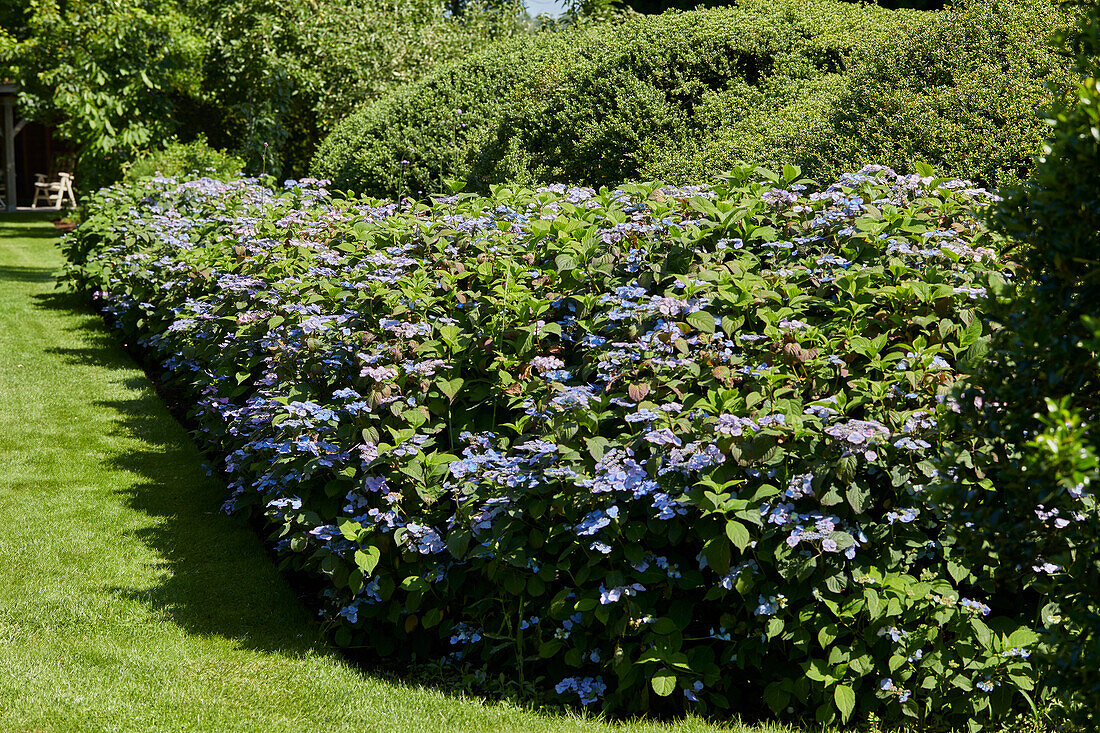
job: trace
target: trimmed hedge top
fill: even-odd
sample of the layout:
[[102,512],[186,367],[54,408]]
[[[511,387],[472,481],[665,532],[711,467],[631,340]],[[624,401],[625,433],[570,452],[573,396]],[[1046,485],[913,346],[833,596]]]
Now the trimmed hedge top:
[[943,12],[894,11],[831,0],[751,0],[736,7],[631,19],[621,23],[573,28],[495,47],[445,68],[348,117],[321,146],[312,167],[337,187],[384,195],[421,195],[442,190],[444,178],[457,178],[482,191],[491,183],[569,181],[599,186],[639,177],[685,182],[716,174],[742,161],[775,167],[794,161],[812,176],[832,177],[867,160],[883,159],[908,172],[919,161],[996,186],[1017,179],[1040,148],[1044,127],[1034,112],[1052,99],[1046,82],[1067,83],[1069,64],[1041,42],[1064,22],[1051,0],[970,0]]
[[314,171],[334,181],[334,185],[372,193],[439,192],[442,176],[467,178],[480,189],[495,181],[569,180],[595,184],[616,183],[636,174],[663,149],[697,139],[711,124],[716,108],[734,110],[759,122],[825,83],[822,78],[842,73],[843,60],[870,31],[885,32],[900,17],[883,10],[827,0],[752,2],[736,7],[631,19],[617,24],[585,25],[493,47],[468,60],[447,67],[346,119],[318,150]]

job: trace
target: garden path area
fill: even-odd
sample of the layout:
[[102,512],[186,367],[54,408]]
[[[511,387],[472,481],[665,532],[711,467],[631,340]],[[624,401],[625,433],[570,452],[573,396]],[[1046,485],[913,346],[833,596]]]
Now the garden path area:
[[15,215],[0,219],[0,517],[0,730],[7,731],[537,731],[714,731],[697,719],[669,726],[653,723],[617,726],[571,717],[539,715],[506,705],[489,704],[364,674],[340,659],[321,639],[318,626],[271,563],[254,533],[219,512],[224,489],[203,470],[201,455],[155,393],[146,377],[77,297],[55,289],[54,273],[62,263],[53,226],[41,215]]

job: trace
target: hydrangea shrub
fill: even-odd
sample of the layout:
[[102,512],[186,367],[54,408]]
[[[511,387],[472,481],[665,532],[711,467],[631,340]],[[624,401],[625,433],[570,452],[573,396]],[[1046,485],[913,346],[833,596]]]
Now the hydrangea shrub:
[[176,141],[169,142],[162,149],[147,151],[136,157],[125,169],[124,180],[131,181],[156,175],[169,176],[196,176],[200,175],[221,180],[238,178],[244,168],[243,160],[224,151],[210,147],[205,138],[201,134],[194,140],[187,143]]
[[695,710],[832,722],[866,718],[980,725],[1018,712],[1036,677],[1030,656],[1036,633],[966,583],[953,520],[926,490],[940,475],[931,460],[955,405],[949,395],[983,359],[989,334],[975,303],[1004,280],[1003,244],[977,218],[995,197],[967,183],[870,167],[821,187],[788,166],[780,173],[742,168],[711,185],[631,184],[614,189],[498,187],[487,197],[458,193],[421,204],[331,195],[318,181],[290,182],[278,192],[252,181],[150,179],[98,193],[90,217],[66,242],[70,279],[193,400],[197,440],[224,462],[229,511],[262,518],[284,563],[322,580],[321,612],[342,644],[400,660],[437,661],[479,687],[624,712]]

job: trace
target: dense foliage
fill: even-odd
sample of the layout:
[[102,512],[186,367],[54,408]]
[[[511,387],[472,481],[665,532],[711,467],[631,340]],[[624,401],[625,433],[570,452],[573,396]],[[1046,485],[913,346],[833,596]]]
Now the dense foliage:
[[242,159],[211,147],[207,143],[205,137],[200,135],[197,139],[187,143],[172,141],[160,149],[141,154],[126,167],[124,180],[132,182],[142,178],[160,175],[176,177],[207,177],[222,180],[228,180],[239,177],[244,168],[244,163]]
[[162,366],[168,379],[195,397],[196,437],[223,461],[232,494],[226,509],[266,518],[281,558],[323,580],[323,609],[342,644],[450,668],[478,687],[629,711],[690,708],[832,721],[866,717],[977,724],[1015,711],[1036,679],[1028,651],[1037,636],[980,596],[959,593],[960,570],[974,563],[955,548],[956,524],[928,496],[942,418],[956,406],[946,395],[981,360],[987,336],[974,300],[1001,282],[1000,244],[975,218],[992,196],[967,184],[870,168],[819,189],[789,166],[779,175],[744,168],[713,186],[630,185],[617,190],[497,188],[490,199],[458,193],[426,204],[344,199],[302,181],[276,193],[251,182],[151,180],[102,192],[66,248],[73,282],[96,297],[115,325]]
[[0,35],[6,35],[11,38],[16,39],[24,38],[28,32],[27,23],[30,14],[31,4],[23,0],[0,0]]
[[979,389],[966,394],[958,458],[947,493],[956,506],[954,510],[972,531],[965,535],[969,556],[985,560],[970,570],[980,584],[1031,608],[1048,635],[1047,661],[1059,676],[1059,690],[1088,717],[1090,730],[1096,725],[1100,702],[1100,567],[1096,549],[1100,540],[1100,522],[1095,493],[1100,480],[1100,439],[1095,428],[1100,415],[1100,79],[1100,20],[1096,4],[1088,4],[1079,31],[1070,37],[1084,78],[1073,101],[1052,117],[1053,136],[1029,181],[997,208],[995,224],[1025,245],[1024,265],[1016,287],[1003,291],[991,308],[1001,327],[978,377]]
[[[448,13],[443,0],[407,0],[397,3],[386,0],[264,0],[180,0],[207,31],[211,49],[205,60],[206,88],[210,103],[193,109],[191,123],[205,131],[215,144],[236,150],[244,157],[249,170],[296,175],[305,171],[317,145],[341,117],[353,109],[376,100],[441,61],[462,58],[494,40],[529,32],[523,10],[514,2],[463,3],[459,17]],[[211,106],[217,109],[215,120],[205,119]]]
[[90,189],[118,180],[124,162],[138,150],[159,144],[176,130],[175,116],[180,100],[199,94],[200,72],[204,43],[194,24],[169,0],[70,0],[62,9],[55,0],[34,0],[25,13],[25,22],[13,37],[0,33],[0,62],[6,66],[5,75],[20,82],[20,112],[31,119],[58,126],[58,133],[76,144],[80,155],[77,172],[80,185]]
[[785,115],[800,117],[805,98],[822,93],[841,73],[842,61],[867,33],[894,23],[894,15],[831,0],[787,1],[753,2],[734,8],[628,19],[623,22],[581,26],[497,46],[434,73],[348,118],[322,146],[314,165],[316,173],[332,179],[337,186],[378,193],[439,192],[444,177],[459,176],[482,188],[492,182],[569,180],[613,185],[639,173],[654,160],[704,137],[722,111],[744,120],[745,138],[733,152],[747,159],[755,158],[769,127]]
[[847,168],[871,159],[909,171],[916,160],[932,161],[940,169],[955,172],[999,187],[1025,179],[1049,131],[1036,111],[1051,102],[1050,84],[1068,91],[1074,78],[1066,56],[1049,44],[1054,34],[1065,26],[1065,13],[1047,0],[1019,0],[1015,2],[959,2],[948,12],[927,14],[927,21],[911,25],[905,34],[892,37],[882,45],[862,48],[843,90],[827,114],[829,135],[820,141],[821,164],[828,168]]
[[78,180],[87,191],[119,179],[125,162],[140,151],[158,149],[177,136],[188,142],[203,133],[216,145],[240,154],[251,171],[273,173],[304,172],[317,144],[339,117],[357,105],[369,103],[440,61],[464,56],[494,40],[529,32],[527,17],[514,2],[460,3],[461,15],[448,14],[444,0],[263,0],[33,0],[29,4],[0,2],[0,62],[20,85],[21,114],[58,127],[58,134],[74,142],[80,153]]
[[[701,6],[709,7],[733,5],[737,4],[737,0],[622,0],[622,4],[637,12],[649,14],[658,14],[671,9],[686,10],[692,10]],[[906,8],[924,10],[935,10],[942,9],[946,3],[945,0],[873,0],[878,5],[891,9]]]
[[1053,87],[1068,83],[1068,63],[1042,42],[1064,22],[1051,0],[968,0],[939,12],[891,11],[832,0],[756,0],[730,8],[632,19],[504,44],[440,70],[347,118],[321,147],[312,170],[341,187],[387,195],[439,191],[444,178],[459,177],[482,189],[494,182],[567,180],[602,186],[637,177],[690,182],[745,161],[776,167],[792,161],[814,176],[830,177],[880,158],[910,173],[918,161],[992,185],[1016,181],[1039,150],[1045,129],[1034,110],[1050,102]]

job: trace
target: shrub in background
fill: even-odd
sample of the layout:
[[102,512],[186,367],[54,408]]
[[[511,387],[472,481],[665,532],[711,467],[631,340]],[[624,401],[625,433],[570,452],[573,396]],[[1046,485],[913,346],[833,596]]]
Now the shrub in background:
[[142,178],[158,175],[181,178],[202,176],[220,180],[229,180],[239,176],[244,167],[244,163],[242,159],[211,147],[207,143],[205,137],[201,135],[196,139],[186,143],[171,141],[163,149],[141,153],[128,167],[123,179],[132,182]]
[[[709,7],[731,5],[736,4],[736,0],[622,0],[622,4],[637,12],[649,14],[658,14],[670,9],[691,10],[701,6]],[[876,4],[890,9],[906,8],[922,10],[937,10],[943,8],[946,0],[875,0]]]
[[112,320],[196,399],[197,440],[224,459],[232,510],[266,517],[279,556],[320,580],[324,610],[339,642],[404,661],[432,661],[479,688],[626,711],[726,711],[828,722],[860,718],[978,725],[1018,714],[1035,677],[1028,655],[1035,635],[1013,617],[1014,605],[990,609],[982,597],[958,592],[952,518],[941,514],[926,493],[951,384],[975,368],[985,331],[973,300],[999,280],[1001,242],[974,219],[990,197],[964,183],[870,169],[815,190],[790,166],[780,175],[743,168],[716,186],[625,186],[621,190],[497,188],[489,199],[461,194],[423,204],[335,198],[305,181],[276,193],[249,182],[147,180],[103,192],[67,249],[74,281],[97,296]]
[[1001,326],[975,382],[981,387],[965,395],[961,434],[966,436],[944,467],[948,483],[944,501],[968,529],[958,532],[969,557],[980,562],[968,570],[978,584],[1030,609],[1046,633],[1045,661],[1053,670],[1060,694],[1085,717],[1087,729],[1095,729],[1100,706],[1100,560],[1097,555],[1100,530],[1096,493],[1100,480],[1100,179],[1100,22],[1096,4],[1083,4],[1079,28],[1067,36],[1084,78],[1071,101],[1050,118],[1054,133],[1030,179],[999,206],[992,223],[1024,244],[1024,265],[1014,288],[1003,290],[989,308]]
[[995,187],[1016,183],[1027,173],[1048,131],[1036,111],[1053,101],[1056,90],[1069,89],[1073,76],[1068,61],[1045,41],[1066,24],[1066,15],[1049,0],[1018,0],[1011,2],[964,0],[944,11],[908,14],[896,32],[869,36],[846,61],[846,73],[764,117],[754,117],[735,107],[716,106],[706,133],[666,148],[643,168],[642,175],[683,180],[697,171],[714,172],[746,159],[773,165],[792,160],[815,175],[830,177],[874,159],[902,171],[914,171],[917,161]]
[[740,161],[777,167],[793,161],[813,176],[830,178],[870,160],[883,160],[911,172],[917,161],[991,185],[1016,181],[1038,151],[1045,128],[1034,110],[1050,102],[1056,89],[1069,79],[1068,63],[1041,41],[1064,22],[1051,0],[969,0],[941,12],[890,11],[829,0],[802,2],[746,2],[735,8],[675,13],[538,37],[521,44],[501,46],[440,71],[349,118],[323,143],[312,169],[341,187],[388,195],[440,191],[446,178],[464,179],[481,190],[493,182],[569,180],[598,186],[638,177],[685,182],[717,174]]
[[735,8],[627,19],[622,22],[569,29],[497,47],[443,69],[346,119],[320,147],[313,170],[338,186],[375,193],[439,192],[444,178],[458,177],[483,190],[492,182],[569,180],[593,185],[613,184],[655,168],[647,165],[707,134],[721,113],[747,120],[754,136],[739,147],[746,160],[761,159],[760,143],[768,144],[770,122],[785,109],[821,92],[830,79],[843,73],[845,57],[871,32],[886,33],[899,15],[830,0],[749,2]]
[[530,39],[517,39],[496,45],[459,63],[444,66],[417,82],[396,90],[380,101],[348,116],[320,145],[311,170],[332,179],[336,187],[378,194],[407,193],[419,195],[441,191],[444,177],[461,176],[469,169],[466,160],[493,121],[501,117],[505,109],[549,93],[563,78],[572,58],[603,31],[588,25]]
[[832,174],[871,159],[901,170],[912,170],[915,161],[929,161],[939,168],[995,188],[1015,184],[1026,177],[1049,131],[1038,112],[1057,98],[1051,90],[1069,91],[1075,78],[1065,55],[1052,45],[1054,34],[1066,28],[1066,14],[1051,0],[961,0],[946,11],[924,15],[905,32],[863,47],[854,59],[845,86],[827,113],[827,135],[799,158],[803,164]]
[[[717,175],[741,160],[781,166],[789,159],[777,156],[762,160],[761,149],[767,147],[776,124],[791,107],[812,108],[802,102],[821,96],[843,71],[845,57],[869,36],[901,31],[895,24],[904,16],[835,2],[757,2],[725,10],[701,11],[628,21],[606,29],[598,44],[562,70],[561,82],[495,120],[469,159],[471,181],[482,188],[491,181],[578,181],[593,185],[612,185],[630,178],[670,179],[658,162],[709,132],[718,116],[727,114],[743,121],[744,136],[722,167],[709,166],[677,179],[681,183]],[[806,124],[788,131],[798,140],[813,134]]]

